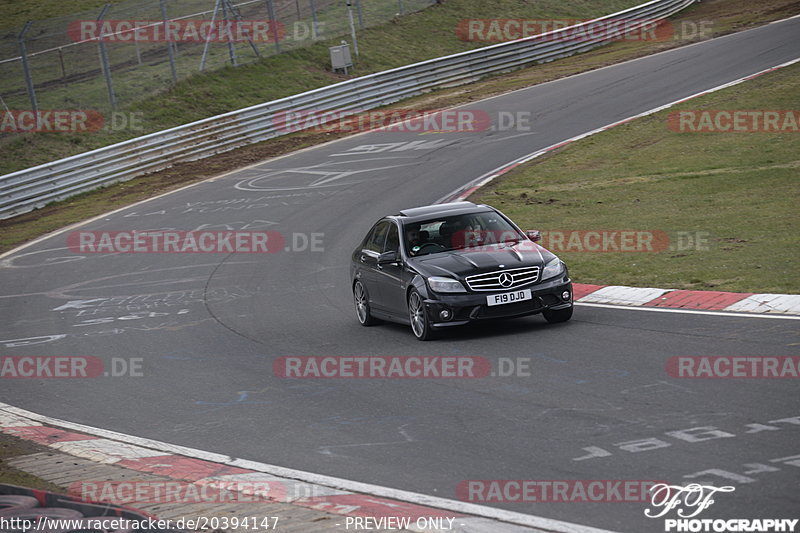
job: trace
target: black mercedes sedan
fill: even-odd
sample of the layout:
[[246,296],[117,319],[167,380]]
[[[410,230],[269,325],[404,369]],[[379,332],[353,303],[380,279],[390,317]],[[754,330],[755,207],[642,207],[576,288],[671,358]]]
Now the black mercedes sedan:
[[507,217],[492,207],[466,201],[406,209],[395,215],[384,217],[375,224],[352,254],[351,281],[357,318],[362,325],[369,326],[385,320],[411,325],[414,335],[421,340],[429,340],[447,327],[463,325],[472,321],[515,317],[541,313],[549,323],[569,321],[573,313],[572,286],[566,265],[555,255],[537,244],[539,233],[535,231],[524,233]]

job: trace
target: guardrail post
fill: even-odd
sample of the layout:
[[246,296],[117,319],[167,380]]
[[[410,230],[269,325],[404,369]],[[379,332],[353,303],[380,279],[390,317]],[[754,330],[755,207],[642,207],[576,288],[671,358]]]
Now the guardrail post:
[[400,15],[404,15],[404,4],[403,0],[398,0],[398,6]]
[[361,0],[355,0],[357,15],[358,15],[359,25],[360,28],[363,29],[365,28],[365,24],[364,19],[363,12],[361,4]]
[[274,7],[273,0],[266,0],[270,22],[270,29],[273,34],[273,38],[275,45],[276,53],[281,53],[280,40],[277,16]]
[[168,52],[170,66],[173,83],[177,83],[177,77],[175,59],[173,47],[173,44],[168,37],[167,26],[168,20],[167,16],[165,0],[160,0],[160,7],[164,28],[164,34],[166,38],[166,44]]
[[317,18],[316,5],[315,0],[309,0],[310,7],[312,19],[312,39],[315,40],[317,39],[319,34],[318,29],[318,23]]
[[[225,33],[227,33],[227,39],[229,55],[231,62],[232,66],[237,66],[237,59],[235,49],[233,42],[233,36],[230,31],[230,26],[227,25],[228,21],[228,9],[226,0],[222,0],[223,19],[225,22],[227,29]],[[220,32],[221,34],[224,32]]]
[[62,80],[64,83],[66,87],[67,84],[66,79],[66,75],[65,66],[62,47],[58,47],[58,51],[59,59],[62,75]]
[[[110,65],[105,45],[103,32],[102,31],[98,37],[98,46],[101,66],[106,82],[110,105],[115,110],[117,106],[116,96],[114,91]],[[111,4],[106,4],[102,9],[97,19],[98,22],[103,20],[107,11]],[[99,23],[98,26],[103,27]]]
[[21,32],[18,37],[18,45],[21,57],[22,65],[25,79],[26,87],[31,104],[33,113],[36,115],[38,112],[38,106],[32,78],[30,71],[25,43],[24,41],[25,35],[29,29],[33,21],[28,21]]
[[[201,72],[204,71],[211,37],[213,31],[209,31],[206,36],[203,51],[201,58],[199,69]],[[211,23],[211,27],[215,29],[215,25],[220,4],[221,0],[216,0],[214,9],[212,14]]]
[[354,47],[354,52],[357,58],[359,55],[359,50],[358,46],[355,26],[353,17],[352,8],[352,4],[351,0],[346,0],[347,10],[347,14],[351,31],[351,36],[353,41]]
[[240,31],[244,34],[247,34],[246,39],[251,48],[256,56],[260,59],[261,55],[257,47],[248,32],[247,32],[241,31],[245,28],[238,26],[242,21],[241,15],[239,11],[236,6],[230,3],[230,0],[222,0],[227,6],[228,11],[230,12],[237,23],[237,28],[236,27],[237,36]]

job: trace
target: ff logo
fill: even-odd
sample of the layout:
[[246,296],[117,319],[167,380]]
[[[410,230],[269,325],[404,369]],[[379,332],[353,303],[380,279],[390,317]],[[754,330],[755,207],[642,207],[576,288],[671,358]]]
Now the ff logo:
[[678,509],[677,514],[683,518],[692,518],[715,503],[712,497],[716,492],[733,492],[736,488],[732,486],[717,487],[701,485],[695,483],[685,486],[659,484],[652,487],[651,505],[655,508],[662,507],[661,511],[657,514],[649,509],[644,510],[645,515],[651,518],[659,518],[682,503],[687,508],[696,508],[692,514],[688,514],[684,509]]

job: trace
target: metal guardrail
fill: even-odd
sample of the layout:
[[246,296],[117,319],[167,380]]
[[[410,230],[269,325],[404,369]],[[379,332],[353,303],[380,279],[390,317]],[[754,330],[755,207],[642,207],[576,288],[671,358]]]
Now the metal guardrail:
[[558,35],[601,21],[625,21],[631,31],[668,17],[690,5],[697,0],[654,0],[647,3],[576,26],[518,40],[451,55],[369,75],[154,133],[28,169],[0,176],[0,219],[8,218],[85,191],[168,168],[178,162],[196,160],[285,134],[279,121],[273,120],[277,113],[327,110],[362,111],[386,105],[432,89],[468,83],[489,75],[505,72],[528,65],[550,61],[594,48],[614,39],[614,34],[594,35],[590,38],[559,40]]

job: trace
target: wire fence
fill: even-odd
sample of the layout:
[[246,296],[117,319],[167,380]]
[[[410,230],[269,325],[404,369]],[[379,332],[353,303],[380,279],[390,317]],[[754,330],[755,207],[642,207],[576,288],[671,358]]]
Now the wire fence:
[[88,109],[107,111],[163,89],[197,72],[251,63],[261,58],[307,46],[319,40],[338,37],[422,9],[434,4],[438,0],[125,0],[99,9],[69,16],[29,22],[20,29],[0,34],[0,104],[5,110]]

